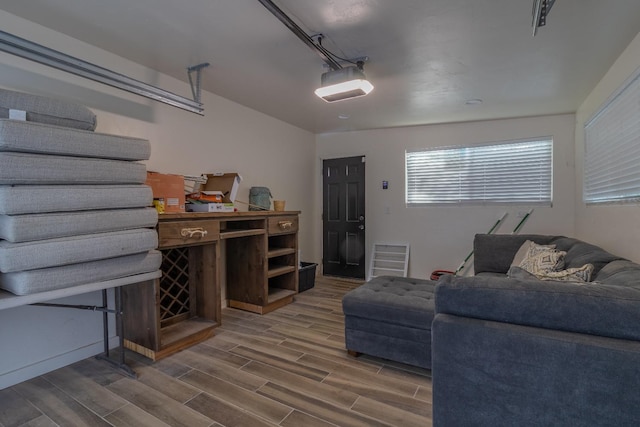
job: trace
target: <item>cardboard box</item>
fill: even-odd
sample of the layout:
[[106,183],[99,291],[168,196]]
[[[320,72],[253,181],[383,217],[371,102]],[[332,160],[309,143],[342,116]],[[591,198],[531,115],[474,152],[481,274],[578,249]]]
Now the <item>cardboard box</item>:
[[212,174],[207,174],[207,183],[203,186],[202,191],[221,191],[223,194],[223,203],[232,203],[235,201],[239,185],[242,180],[242,177],[236,173],[216,173]]
[[187,211],[192,212],[234,212],[236,207],[231,203],[202,203],[198,204],[194,203],[190,203],[186,205]]
[[185,212],[184,176],[180,175],[164,174],[148,170],[145,184],[151,187],[154,199],[164,199],[164,213]]

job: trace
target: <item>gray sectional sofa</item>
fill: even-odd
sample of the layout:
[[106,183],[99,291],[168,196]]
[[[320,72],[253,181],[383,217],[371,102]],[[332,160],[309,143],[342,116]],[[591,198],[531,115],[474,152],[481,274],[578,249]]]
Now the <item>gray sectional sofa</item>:
[[[474,242],[474,259],[475,277],[445,276],[439,280],[435,293],[435,315],[432,325],[433,420],[435,426],[595,426],[640,426],[640,265],[609,253],[598,247],[575,239],[558,236],[518,235],[477,235]],[[593,265],[592,281],[585,283],[545,281],[510,270],[515,254],[527,239],[543,245],[555,244],[558,250],[565,251],[565,268],[577,268],[589,263]]]
[[[474,241],[474,277],[444,275],[436,282],[415,278],[378,277],[345,295],[343,302],[346,348],[353,354],[362,353],[431,369],[433,384],[433,423],[439,426],[640,426],[640,266],[588,243],[561,236],[523,235],[476,235]],[[552,245],[564,254],[562,271],[584,271],[584,265],[591,264],[589,282],[548,280],[543,276],[535,276],[511,264],[527,240],[543,245]]]

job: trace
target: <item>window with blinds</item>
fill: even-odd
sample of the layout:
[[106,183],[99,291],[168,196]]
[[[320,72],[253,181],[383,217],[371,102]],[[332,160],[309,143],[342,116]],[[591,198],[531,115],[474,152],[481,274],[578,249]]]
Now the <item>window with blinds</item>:
[[585,146],[583,200],[588,204],[611,203],[640,203],[640,73],[623,85],[585,125]]
[[507,204],[544,205],[550,206],[552,202],[552,150],[553,142],[551,138],[541,138],[535,140],[502,142],[488,145],[479,145],[460,147],[428,149],[417,151],[407,151],[405,155],[406,165],[406,206],[426,206],[450,204],[490,204],[494,203]]

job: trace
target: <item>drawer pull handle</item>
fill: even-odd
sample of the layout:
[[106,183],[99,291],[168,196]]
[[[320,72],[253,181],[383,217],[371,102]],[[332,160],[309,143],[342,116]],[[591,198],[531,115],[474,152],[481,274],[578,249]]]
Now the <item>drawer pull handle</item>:
[[186,237],[190,238],[196,236],[203,237],[207,235],[208,233],[207,231],[200,227],[196,228],[183,228],[180,233],[182,237]]
[[279,227],[284,230],[284,229],[288,229],[292,228],[293,224],[293,222],[291,221],[279,221],[278,224]]

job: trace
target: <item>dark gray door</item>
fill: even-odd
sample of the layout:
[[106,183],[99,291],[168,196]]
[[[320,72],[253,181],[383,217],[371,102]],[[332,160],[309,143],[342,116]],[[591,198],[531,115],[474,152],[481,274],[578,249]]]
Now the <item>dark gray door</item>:
[[361,279],[365,277],[365,156],[323,160],[323,274],[327,275]]

